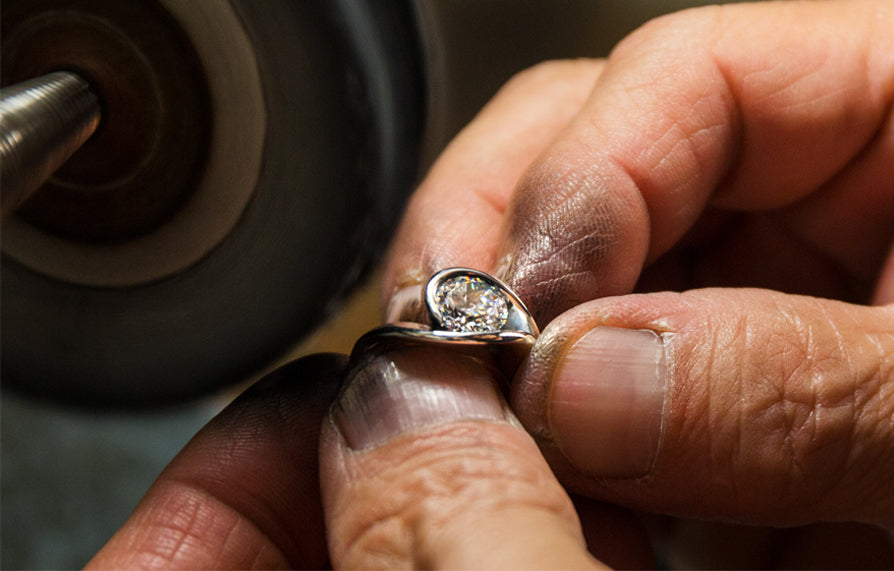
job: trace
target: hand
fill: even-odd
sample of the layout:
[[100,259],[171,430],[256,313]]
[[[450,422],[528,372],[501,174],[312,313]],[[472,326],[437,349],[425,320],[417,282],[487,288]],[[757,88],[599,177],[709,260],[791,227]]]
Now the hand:
[[196,569],[325,568],[328,561],[318,467],[319,426],[337,392],[346,359],[340,355],[322,354],[299,360],[267,376],[239,397],[203,428],[165,469],[118,532],[88,564],[87,569]]
[[[550,468],[574,491],[644,510],[786,526],[826,520],[892,525],[893,307],[894,265],[884,262],[891,241],[894,150],[892,9],[879,2],[779,4],[703,9],[655,22],[625,41],[607,62],[562,62],[539,67],[515,79],[452,144],[415,195],[389,265],[389,290],[397,292],[392,315],[404,308],[405,290],[441,267],[459,265],[500,270],[548,327],[512,386],[512,407],[537,439],[550,467],[494,388],[495,373],[478,361],[422,349],[378,356],[353,372],[336,406],[326,413],[345,364],[338,356],[318,356],[297,362],[248,391],[199,434],[162,475],[120,531],[90,564],[95,567],[324,567],[330,560],[340,567],[559,567],[649,564],[649,548],[636,521],[623,511],[567,495]],[[640,290],[747,284],[779,290],[712,290],[627,296],[637,283]],[[793,296],[783,290],[856,301],[874,299],[876,307]]]
[[[257,383],[204,428],[164,471],[124,525],[87,566],[92,569],[173,569],[326,568],[330,560],[340,568],[595,568],[603,566],[589,555],[574,506],[540,455],[536,446],[507,408],[490,369],[475,359],[419,348],[375,357],[351,372],[336,404],[328,410],[344,373],[344,356],[316,354],[293,363]],[[627,568],[650,566],[652,553],[638,524],[622,510],[587,501],[578,507],[593,533],[589,548],[608,562]]]
[[894,526],[894,234],[894,3],[879,1],[778,3],[703,8],[656,20],[626,39],[606,61],[557,62],[539,66],[513,79],[446,150],[412,200],[387,267],[386,288],[391,320],[408,316],[414,287],[437,269],[457,265],[493,271],[512,285],[546,327],[529,360],[513,382],[511,404],[567,487],[576,492],[647,511],[783,527],[822,521],[855,521]]

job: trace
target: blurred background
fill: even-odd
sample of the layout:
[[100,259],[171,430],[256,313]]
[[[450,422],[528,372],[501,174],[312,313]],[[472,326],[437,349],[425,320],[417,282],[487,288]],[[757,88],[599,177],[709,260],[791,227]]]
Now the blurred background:
[[0,471],[2,490],[0,567],[27,569],[80,568],[121,524],[157,474],[198,429],[254,379],[283,362],[316,350],[348,352],[355,338],[379,322],[376,267],[409,192],[438,152],[512,74],[546,59],[605,56],[622,37],[652,17],[704,2],[675,0],[379,0],[5,0],[1,16],[5,130],[17,122],[35,147],[21,153],[28,158],[54,150],[63,136],[42,126],[42,118],[72,104],[46,89],[22,108],[6,102],[22,82],[61,70],[83,79],[99,111],[90,139],[49,178],[31,186],[27,199],[7,200],[16,167],[33,178],[38,169],[19,156],[4,155],[4,202],[2,208]]

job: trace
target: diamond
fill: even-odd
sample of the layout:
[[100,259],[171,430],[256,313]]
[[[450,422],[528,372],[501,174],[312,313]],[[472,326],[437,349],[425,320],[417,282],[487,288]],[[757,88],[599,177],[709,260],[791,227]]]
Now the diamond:
[[507,321],[509,311],[508,302],[505,295],[500,288],[478,277],[468,276],[456,276],[445,280],[438,285],[435,295],[435,301],[438,306],[441,326],[450,331],[465,332],[489,332],[500,331]]

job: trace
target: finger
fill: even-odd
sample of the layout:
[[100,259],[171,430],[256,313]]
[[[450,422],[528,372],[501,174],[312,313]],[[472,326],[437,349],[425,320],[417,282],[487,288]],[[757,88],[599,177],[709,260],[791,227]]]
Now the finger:
[[328,564],[318,477],[318,457],[319,425],[337,389],[345,359],[342,355],[322,354],[301,359],[267,376],[243,394],[200,431],[162,473],[128,519],[87,567],[110,569],[195,569],[322,568]]
[[[515,420],[496,389],[493,371],[478,360],[458,354],[417,347],[371,357],[354,371],[324,427],[321,448],[321,478],[332,562],[339,568],[595,568],[601,565],[589,556],[571,501],[550,471],[533,441]],[[624,526],[616,523],[621,539],[617,543],[623,547]]]
[[[495,255],[506,205],[518,179],[529,164],[567,124],[586,98],[602,67],[602,62],[597,60],[549,62],[525,71],[510,81],[448,147],[432,168],[412,198],[396,237],[386,269],[384,292],[387,302],[400,290],[419,285],[440,268],[455,266],[489,269],[496,264]],[[399,298],[387,320],[396,321],[405,301]]]
[[527,428],[539,437],[553,465],[573,489],[644,510],[767,524],[792,525],[816,521],[857,521],[894,526],[894,306],[868,307],[760,290],[707,289],[678,294],[666,293],[615,297],[591,302],[562,315],[544,331],[515,383],[512,405]]
[[894,233],[890,182],[894,173],[891,115],[894,85],[894,3],[881,1],[748,4],[698,9],[654,21],[624,41],[613,53],[582,111],[522,177],[506,215],[508,230],[499,255],[512,259],[504,277],[531,306],[541,324],[580,301],[631,291],[643,265],[653,261],[679,241],[709,204],[716,209],[743,211],[791,208],[814,191],[824,196],[803,209],[810,215],[780,213],[774,223],[790,231],[787,241],[802,241],[874,276]]

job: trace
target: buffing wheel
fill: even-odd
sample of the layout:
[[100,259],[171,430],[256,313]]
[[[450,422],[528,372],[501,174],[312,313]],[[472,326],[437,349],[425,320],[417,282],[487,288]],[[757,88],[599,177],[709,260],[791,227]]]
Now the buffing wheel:
[[6,85],[56,70],[71,70],[88,79],[103,102],[103,121],[97,134],[2,227],[2,380],[39,395],[74,402],[144,405],[179,399],[244,379],[282,355],[326,315],[330,305],[354,283],[385,241],[415,176],[423,98],[414,16],[405,1],[178,0],[6,0],[2,20],[2,83]]

